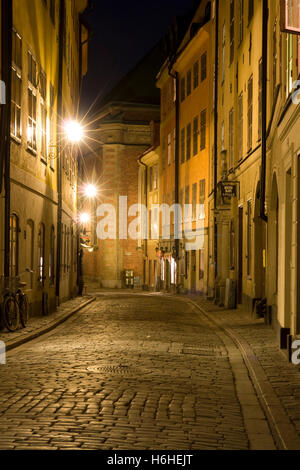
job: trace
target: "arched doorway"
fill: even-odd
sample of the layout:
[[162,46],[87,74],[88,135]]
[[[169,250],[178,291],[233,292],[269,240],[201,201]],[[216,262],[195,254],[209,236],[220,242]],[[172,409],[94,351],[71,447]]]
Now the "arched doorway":
[[277,307],[278,279],[278,256],[279,246],[278,242],[279,234],[279,202],[277,180],[276,175],[274,174],[272,182],[270,205],[269,218],[268,252],[268,297],[269,297],[268,302],[272,305]]
[[260,182],[258,182],[256,192],[255,202],[254,223],[254,241],[255,245],[254,256],[254,281],[255,299],[264,299],[266,295],[266,290],[265,286],[266,280],[266,225],[264,221],[260,217]]
[[292,258],[292,226],[293,228],[292,220],[292,174],[290,169],[286,174],[286,191],[285,214],[285,293],[284,306],[285,304],[284,312],[285,318],[284,320],[286,328],[290,328],[291,324],[291,280]]

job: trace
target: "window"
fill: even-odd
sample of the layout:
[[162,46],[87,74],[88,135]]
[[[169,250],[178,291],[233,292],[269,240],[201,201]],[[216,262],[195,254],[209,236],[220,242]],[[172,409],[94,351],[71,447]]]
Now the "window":
[[55,230],[54,226],[51,227],[50,238],[50,244],[49,263],[49,273],[50,285],[54,285],[55,279]]
[[225,80],[225,70],[226,52],[226,26],[225,21],[223,25],[222,40],[222,84]]
[[22,88],[22,84],[21,77],[17,71],[13,66],[12,68],[12,77],[11,100],[11,134],[18,139],[22,138],[21,137],[21,104]]
[[200,212],[199,216],[200,220],[204,220],[205,218],[205,197],[206,185],[206,181],[205,179],[201,179],[199,185],[199,196]]
[[29,50],[28,53],[28,79],[29,83],[28,92],[28,114],[27,135],[27,139],[28,147],[32,150],[36,151],[37,146],[36,137],[36,91],[35,89],[37,85],[37,67],[36,62],[33,56]]
[[18,139],[22,138],[21,137],[21,108],[22,86],[22,77],[21,73],[22,67],[22,39],[15,30],[13,30],[12,39],[12,74],[11,97],[11,134]]
[[52,21],[52,22],[55,26],[55,0],[50,0],[50,17]]
[[39,278],[38,280],[41,285],[44,285],[45,277],[45,226],[42,222],[39,227],[38,240],[38,245],[39,261],[38,270],[39,274]]
[[41,68],[39,80],[40,90],[41,99],[46,100],[47,88],[47,79],[46,74]]
[[27,139],[28,147],[33,150],[36,151],[36,117],[36,96],[34,91],[30,88],[28,88],[28,120],[27,135]]
[[10,276],[13,277],[18,276],[19,272],[18,266],[19,258],[19,220],[17,216],[18,215],[12,214],[10,218]]
[[12,40],[12,60],[14,64],[18,69],[22,69],[22,40],[20,35],[14,30],[13,29]]
[[186,186],[185,191],[185,203],[186,205],[189,204],[189,186]]
[[189,160],[190,160],[191,156],[191,124],[188,124],[187,127],[187,132],[186,153],[186,159]]
[[199,82],[199,62],[197,61],[194,65],[194,88],[195,90],[198,86]]
[[185,161],[185,129],[182,129],[181,132],[181,163],[183,164]]
[[196,156],[198,153],[198,117],[195,117],[193,123],[193,156]]
[[192,73],[190,69],[187,74],[187,96],[190,96],[191,94],[192,77]]
[[207,52],[205,52],[201,57],[201,82],[202,82],[206,79],[207,75]]
[[200,145],[200,149],[201,151],[205,149],[206,147],[206,110],[203,110],[201,113],[201,128]]
[[251,265],[252,259],[251,261],[252,255],[251,245],[252,233],[252,212],[251,201],[248,201],[247,206],[247,273],[249,277],[251,274]]
[[47,162],[47,110],[45,104],[41,103],[41,130],[40,128],[41,134],[41,158],[46,164]]
[[280,0],[281,5],[281,30],[289,33],[293,33],[300,34],[300,7],[299,0]]
[[233,107],[230,111],[229,116],[229,169],[232,169],[234,165],[234,112]]
[[193,220],[196,220],[196,213],[197,195],[197,183],[194,183],[192,187],[192,216]]
[[50,139],[49,137],[50,143],[50,168],[54,171],[55,167],[54,165],[55,159],[55,155],[54,151],[55,147],[55,137],[56,133],[55,132],[54,111],[54,100],[55,102],[54,93],[54,88],[51,82],[50,84]]
[[286,78],[286,84],[287,96],[291,95],[290,94],[293,90],[293,37],[295,37],[291,34],[287,34],[287,39],[286,37],[287,45],[287,57]]
[[239,44],[241,44],[243,40],[244,32],[244,0],[239,0]]
[[181,101],[182,103],[185,99],[185,78],[182,78],[181,81]]
[[37,86],[37,65],[35,60],[31,52],[29,50],[28,53],[28,79],[34,88],[35,87]]
[[253,77],[252,75],[248,82],[248,150],[252,150],[252,141],[253,121]]
[[262,58],[259,63],[259,81],[258,100],[258,139],[260,140],[262,136]]
[[232,64],[234,57],[234,0],[230,0],[230,64]]
[[225,149],[225,122],[223,121],[221,125],[221,151],[224,151]]
[[170,132],[168,135],[168,165],[171,165],[172,152],[171,149],[172,137]]
[[253,17],[254,13],[254,0],[248,0],[248,23],[249,25]]
[[239,117],[238,120],[239,128],[238,132],[239,146],[239,159],[240,161],[243,157],[243,94],[242,92],[239,96],[238,103],[238,113]]

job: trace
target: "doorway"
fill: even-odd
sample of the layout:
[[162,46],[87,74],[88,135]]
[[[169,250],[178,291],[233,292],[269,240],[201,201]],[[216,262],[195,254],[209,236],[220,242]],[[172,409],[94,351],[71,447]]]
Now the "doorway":
[[285,223],[285,327],[290,329],[291,321],[290,323],[291,309],[291,271],[292,241],[292,183],[292,179],[291,168],[286,175],[286,201],[285,208],[286,206]]
[[255,204],[254,224],[254,228],[255,232],[254,237],[255,248],[254,253],[254,271],[255,293],[255,299],[264,299],[266,295],[265,283],[266,281],[265,277],[266,273],[266,226],[264,222],[260,217],[260,182],[258,182],[256,193]]
[[194,249],[191,253],[191,292],[194,293],[196,292],[196,252]]
[[238,290],[237,295],[238,293],[238,304],[242,304],[243,298],[243,207],[239,207],[239,212],[238,216],[239,222],[239,229],[238,250]]

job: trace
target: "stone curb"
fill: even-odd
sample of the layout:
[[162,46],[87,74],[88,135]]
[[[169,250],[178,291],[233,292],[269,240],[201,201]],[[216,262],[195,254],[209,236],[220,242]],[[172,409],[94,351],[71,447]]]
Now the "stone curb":
[[63,323],[76,313],[96,300],[96,297],[92,297],[78,306],[69,311],[63,315],[59,318],[53,321],[49,324],[31,333],[24,337],[12,340],[8,342],[5,342],[6,352],[12,350],[18,347],[51,331],[61,324]]
[[230,328],[224,327],[221,322],[213,318],[211,314],[205,311],[205,309],[189,298],[190,302],[202,312],[204,316],[221,329],[226,335],[228,335],[241,352],[245,364],[248,370],[262,407],[267,417],[269,425],[279,448],[283,450],[300,450],[300,438],[288,416],[285,411],[283,406],[273,389],[265,373],[249,343],[242,339],[239,334],[235,332]]

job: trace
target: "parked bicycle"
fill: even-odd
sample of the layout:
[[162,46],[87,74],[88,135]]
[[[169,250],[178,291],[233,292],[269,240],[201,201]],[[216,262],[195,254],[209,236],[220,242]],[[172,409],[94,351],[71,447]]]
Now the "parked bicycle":
[[20,277],[22,275],[32,271],[27,269],[25,272],[20,274],[20,276],[7,278],[3,276],[1,279],[3,300],[2,301],[2,316],[3,324],[10,332],[17,330],[20,326],[24,328],[27,326],[29,315],[29,304],[27,295],[22,291],[26,286],[26,282],[21,282]]

